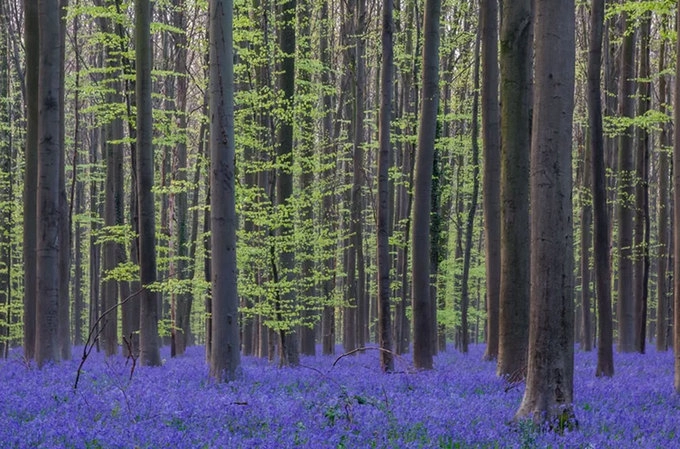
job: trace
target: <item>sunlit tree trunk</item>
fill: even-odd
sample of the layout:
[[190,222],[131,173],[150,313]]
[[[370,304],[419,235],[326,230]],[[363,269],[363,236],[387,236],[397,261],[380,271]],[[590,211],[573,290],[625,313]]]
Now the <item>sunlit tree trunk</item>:
[[532,214],[531,223],[531,310],[526,388],[522,402],[516,414],[515,419],[529,418],[540,425],[544,424],[557,431],[562,431],[575,425],[573,406],[573,261],[571,255],[573,250],[572,195],[572,119],[574,108],[575,14],[574,0],[536,0],[536,41],[535,93],[531,150],[531,173],[530,177]]
[[[676,392],[680,394],[680,280],[680,276],[673,276],[674,298],[673,345],[675,350],[674,359],[674,387]],[[674,169],[673,174],[674,200],[673,205],[673,245],[674,243],[673,255],[675,261],[680,261],[680,170]],[[676,138],[680,135],[680,107],[674,107],[674,134],[676,137],[674,141],[673,154],[673,167],[680,167],[680,139]],[[680,64],[676,64],[674,105],[680,105]],[[680,34],[678,32],[676,46],[676,56],[680,61]],[[680,27],[680,7],[676,13],[676,27]]]

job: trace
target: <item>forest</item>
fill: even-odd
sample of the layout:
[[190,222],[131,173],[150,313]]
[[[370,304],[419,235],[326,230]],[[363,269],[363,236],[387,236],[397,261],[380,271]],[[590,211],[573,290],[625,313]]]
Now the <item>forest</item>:
[[679,37],[680,7],[669,0],[0,0],[0,398],[0,447],[490,447],[679,447],[680,352],[680,278],[673,275],[680,251],[680,140]]

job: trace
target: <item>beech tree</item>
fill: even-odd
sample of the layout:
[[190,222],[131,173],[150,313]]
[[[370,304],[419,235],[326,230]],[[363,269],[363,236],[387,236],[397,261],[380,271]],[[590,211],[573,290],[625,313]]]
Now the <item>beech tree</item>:
[[526,365],[529,322],[529,239],[530,235],[529,216],[529,162],[531,126],[530,118],[530,96],[532,65],[532,0],[516,0],[503,5],[500,35],[500,66],[501,124],[501,258],[499,345],[497,373],[501,375],[522,378]]
[[161,364],[158,336],[158,295],[152,285],[156,280],[155,209],[153,192],[154,178],[154,162],[151,94],[152,90],[151,74],[152,60],[150,28],[151,18],[151,6],[149,0],[135,0],[136,88],[137,122],[137,187],[138,203],[140,282],[143,290],[140,296],[140,360],[143,365],[156,366]]
[[231,0],[211,0],[209,7],[209,41],[210,49],[209,66],[210,156],[210,213],[211,235],[211,291],[212,299],[210,375],[220,381],[234,380],[240,373],[240,342],[239,337],[236,250],[236,233],[237,223],[235,199],[233,75],[233,4]]
[[593,242],[595,265],[596,294],[598,307],[597,328],[598,337],[597,360],[596,376],[610,376],[614,375],[613,350],[613,329],[611,305],[609,247],[609,221],[607,209],[605,160],[602,117],[601,78],[600,74],[602,50],[602,40],[604,13],[604,0],[593,0],[591,10],[591,23],[589,41],[588,68],[588,117],[590,130],[589,135],[591,151],[592,188],[594,220]]
[[430,208],[436,127],[437,123],[439,70],[439,20],[441,8],[441,0],[426,0],[423,26],[424,38],[422,50],[423,59],[422,72],[422,86],[420,122],[415,162],[412,237],[411,235],[412,272],[413,336],[413,357],[416,368],[431,369],[433,365],[433,353],[432,328],[435,324],[432,319],[430,289]]
[[573,0],[536,0],[536,51],[535,82],[530,175],[532,208],[531,227],[531,288],[529,344],[526,389],[515,419],[527,418],[561,432],[575,425],[573,406],[573,319],[573,258],[564,255],[571,255],[573,250],[572,193],[572,120],[574,108],[575,37],[575,10]]

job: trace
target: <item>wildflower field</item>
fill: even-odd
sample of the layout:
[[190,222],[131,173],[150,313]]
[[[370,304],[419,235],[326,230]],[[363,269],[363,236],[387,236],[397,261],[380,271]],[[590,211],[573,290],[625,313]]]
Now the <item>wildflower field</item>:
[[560,435],[538,431],[527,424],[508,424],[522,399],[523,385],[510,386],[495,376],[495,364],[481,361],[484,347],[475,345],[467,356],[451,349],[436,356],[434,371],[414,372],[408,355],[397,360],[395,374],[382,374],[376,350],[345,357],[334,356],[302,357],[301,367],[280,369],[264,360],[244,356],[242,381],[219,385],[209,379],[202,346],[189,348],[186,356],[172,359],[164,349],[165,364],[158,368],[137,367],[130,380],[130,364],[122,357],[105,358],[93,353],[86,362],[76,391],[73,387],[79,362],[77,349],[75,359],[39,370],[23,361],[19,349],[0,363],[0,448],[474,448],[680,448],[680,397],[672,391],[673,353],[615,354],[616,374],[612,379],[595,379],[595,353],[576,352],[575,369],[575,410],[579,425],[577,430]]

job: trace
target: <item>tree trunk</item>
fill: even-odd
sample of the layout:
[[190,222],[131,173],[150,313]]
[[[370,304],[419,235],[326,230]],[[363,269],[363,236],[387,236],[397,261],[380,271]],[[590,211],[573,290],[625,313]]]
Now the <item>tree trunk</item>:
[[29,360],[34,358],[36,341],[36,313],[37,291],[36,267],[37,223],[36,219],[37,203],[38,164],[38,110],[39,106],[38,81],[40,55],[38,19],[38,2],[31,0],[24,0],[24,32],[26,71],[26,135],[23,204],[23,262],[25,267],[24,274],[24,304],[23,323],[24,335],[23,339],[24,355]]
[[583,155],[583,159],[581,163],[582,174],[581,199],[581,251],[580,260],[581,282],[581,321],[582,325],[581,348],[585,351],[592,351],[591,301],[590,282],[590,253],[592,238],[591,230],[592,218],[592,203],[589,193],[591,190],[591,144],[587,143],[584,147]]
[[234,135],[233,68],[233,4],[231,0],[210,0],[209,38],[210,42],[210,78],[209,90],[210,100],[211,202],[211,226],[212,324],[212,348],[210,364],[211,376],[220,381],[230,381],[240,375],[240,349],[239,336],[236,251],[236,229],[238,225],[235,207],[235,197],[234,160],[235,156]]
[[48,362],[60,360],[61,356],[58,340],[58,314],[60,287],[59,252],[66,249],[60,246],[60,231],[61,219],[59,174],[60,160],[63,149],[60,136],[60,104],[62,84],[59,70],[61,55],[61,24],[58,0],[45,0],[38,4],[38,19],[40,34],[40,55],[38,91],[39,104],[38,125],[37,224],[36,261],[37,298],[36,309],[37,322],[35,356],[39,368]]
[[158,335],[158,294],[149,288],[156,280],[155,213],[153,187],[154,181],[154,152],[152,142],[153,131],[152,126],[152,105],[151,98],[152,84],[151,79],[152,59],[150,30],[151,14],[150,0],[135,0],[136,81],[137,129],[137,181],[139,237],[140,280],[143,290],[140,296],[140,360],[142,365],[157,366],[161,364]]
[[[680,261],[680,170],[676,169],[680,166],[680,139],[676,138],[674,141],[673,154],[673,186],[674,190],[673,213],[673,261]],[[675,350],[674,359],[674,387],[676,392],[680,394],[680,276],[673,276],[674,296],[673,346]],[[676,64],[674,105],[680,105],[680,64]],[[680,107],[674,107],[674,136],[680,136]],[[680,34],[678,32],[676,46],[676,56],[680,61]],[[680,8],[678,8],[676,14],[676,28],[680,28]]]
[[412,298],[414,339],[413,346],[413,356],[414,366],[418,369],[433,369],[432,327],[437,325],[432,321],[430,290],[430,259],[429,255],[430,245],[429,237],[430,225],[430,199],[432,184],[432,174],[438,110],[439,58],[439,22],[441,7],[441,0],[426,0],[423,26],[424,40],[422,52],[423,61],[422,72],[422,98],[417,152],[415,160],[413,217],[411,241],[412,265]]
[[571,190],[572,117],[574,108],[575,9],[573,0],[536,0],[536,47],[535,90],[530,184],[532,204],[531,234],[531,310],[526,391],[514,419],[528,419],[559,432],[576,426],[573,409],[573,257],[573,240]]
[[[635,196],[634,269],[634,285],[635,289],[634,304],[634,319],[635,331],[634,340],[635,350],[641,353],[645,352],[648,297],[649,259],[649,236],[648,193],[649,149],[649,134],[646,128],[638,126],[637,135],[637,147],[635,165]],[[651,87],[648,79],[650,75],[649,59],[650,57],[649,40],[651,20],[651,15],[648,11],[642,18],[639,31],[640,54],[638,77],[638,107],[637,114],[642,117],[647,113],[650,107],[650,95]]]
[[[617,313],[618,325],[618,352],[632,352],[634,348],[634,323],[633,244],[633,226],[635,189],[634,184],[633,139],[633,127],[629,124],[619,138],[618,163],[618,200],[617,198],[619,260]],[[632,24],[625,11],[622,15],[624,37],[622,41],[620,65],[619,88],[619,117],[632,119],[634,115],[634,52],[635,48],[634,33],[624,34],[632,29]]]
[[465,244],[463,264],[463,273],[461,283],[461,329],[462,333],[461,346],[461,352],[468,353],[469,339],[468,309],[470,301],[469,286],[469,281],[472,247],[473,243],[472,238],[477,207],[479,186],[479,158],[478,135],[479,73],[479,50],[481,34],[478,31],[475,47],[474,65],[473,74],[474,92],[473,97],[471,130],[472,144],[473,189],[470,207],[466,221],[465,238]]
[[[176,100],[175,107],[177,128],[180,136],[176,146],[176,154],[173,161],[173,171],[176,181],[181,185],[186,183],[188,178],[187,147],[187,38],[184,33],[175,33],[175,66]],[[176,275],[179,281],[183,283],[191,282],[189,265],[193,259],[188,258],[190,239],[187,212],[187,191],[183,186],[181,191],[175,194],[174,202],[176,229],[174,251],[178,258],[175,267]],[[193,296],[191,292],[184,290],[180,293],[173,295],[174,325],[172,331],[172,343],[175,355],[183,355],[191,337],[190,320]],[[184,10],[186,8],[184,0],[175,0],[175,9],[173,13],[173,23],[180,31],[186,28]]]
[[532,9],[531,0],[518,0],[504,3],[500,30],[501,124],[501,262],[499,349],[497,371],[498,375],[523,378],[526,366],[529,325],[529,243],[530,237],[529,214],[529,159],[531,134],[530,95],[532,68]]
[[[657,351],[668,351],[667,334],[669,326],[667,313],[669,302],[668,279],[668,257],[670,252],[669,243],[669,205],[670,201],[669,188],[669,156],[666,148],[670,145],[668,128],[668,124],[662,124],[659,140],[658,193],[657,211],[658,209],[657,226],[659,243],[657,253],[657,286],[656,347]],[[660,107],[663,114],[669,114],[666,99],[668,91],[667,86],[667,75],[661,74],[665,71],[666,45],[662,40],[659,55],[659,89]],[[667,30],[665,19],[662,24],[662,29]]]
[[482,129],[484,166],[483,189],[484,235],[485,247],[486,288],[487,320],[486,345],[484,360],[496,360],[498,356],[499,332],[499,294],[501,266],[500,251],[501,246],[500,237],[500,189],[498,181],[500,177],[500,108],[498,96],[498,0],[481,0],[480,17],[482,32]]
[[380,91],[379,138],[378,168],[377,253],[378,277],[378,327],[379,345],[382,350],[380,355],[381,367],[383,371],[389,372],[394,370],[394,362],[392,353],[391,300],[390,272],[392,265],[390,254],[389,239],[390,234],[389,221],[392,212],[389,207],[389,174],[391,145],[390,136],[393,81],[393,35],[394,31],[393,16],[393,0],[384,0],[383,5],[381,38],[382,52]]

